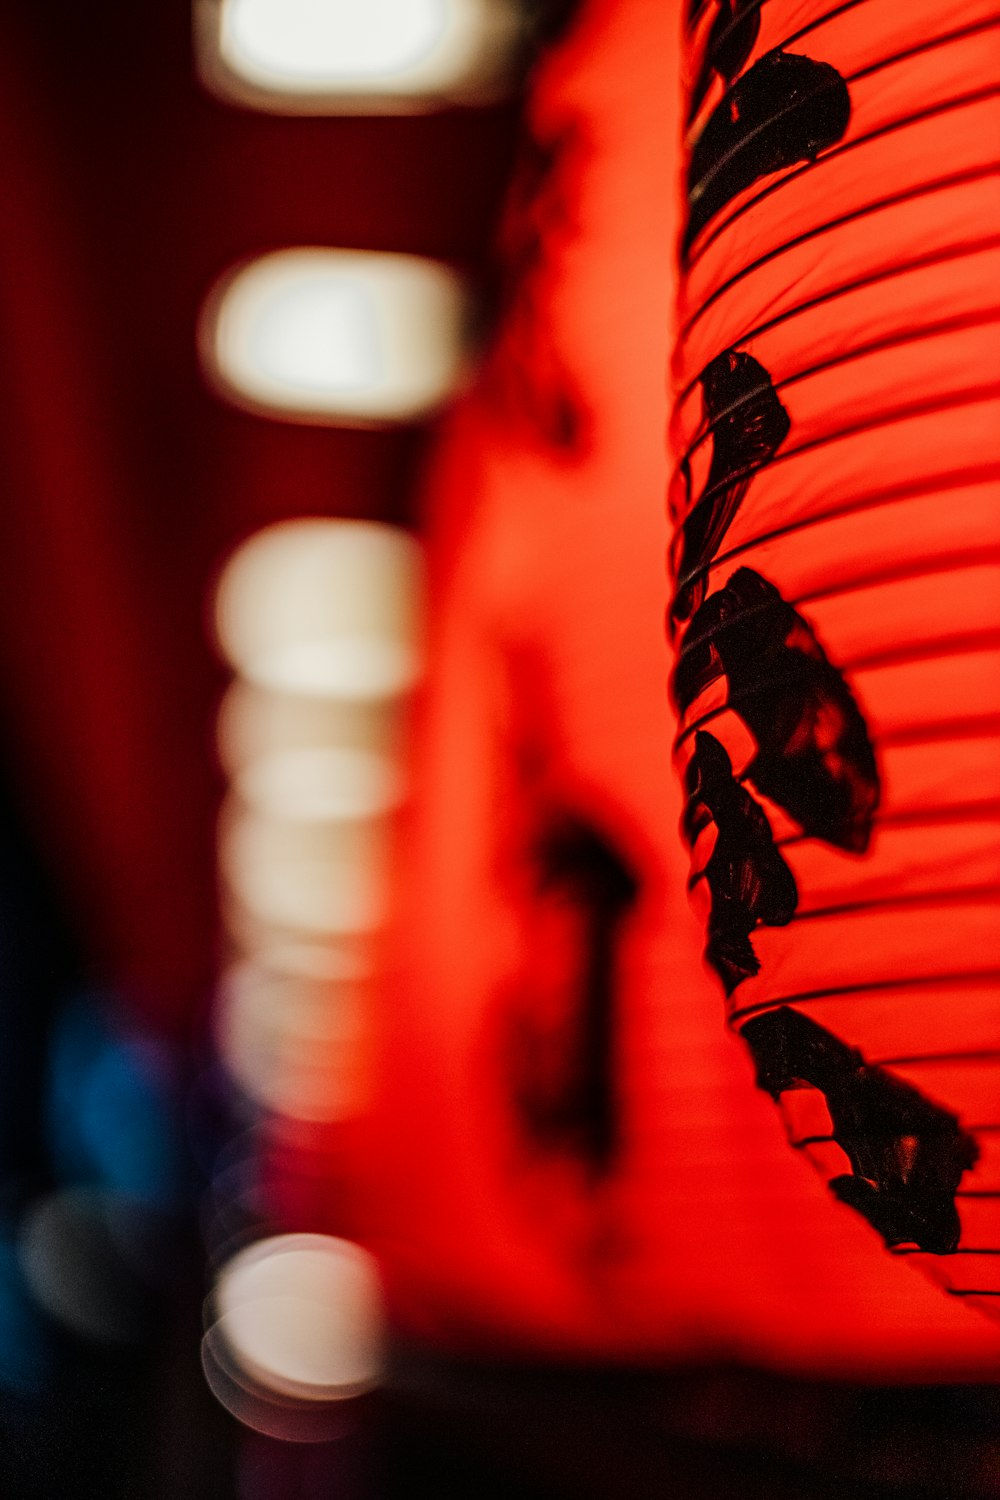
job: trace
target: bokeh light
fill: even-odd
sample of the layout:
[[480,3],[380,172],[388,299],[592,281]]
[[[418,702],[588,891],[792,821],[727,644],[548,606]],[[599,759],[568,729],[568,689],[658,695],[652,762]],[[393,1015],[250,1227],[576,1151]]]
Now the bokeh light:
[[213,1297],[214,1327],[239,1370],[267,1391],[294,1401],[338,1401],[361,1395],[378,1384],[382,1368],[384,1335],[381,1287],[374,1258],[354,1243],[323,1235],[295,1234],[266,1239],[238,1253],[221,1271]]
[[441,405],[460,386],[466,358],[467,297],[460,279],[442,264],[409,255],[299,247],[262,256],[229,274],[209,297],[202,321],[201,346],[206,371],[229,399],[270,416],[296,421],[361,425],[406,422],[423,417]]
[[148,1287],[123,1245],[122,1214],[143,1214],[144,1205],[127,1201],[99,1189],[81,1187],[61,1190],[38,1200],[23,1218],[20,1236],[20,1262],[26,1281],[39,1305],[56,1321],[84,1340],[120,1345],[139,1343],[147,1333],[151,1308]]
[[201,68],[205,83],[219,93],[274,110],[332,113],[361,106],[415,110],[452,99],[486,100],[508,85],[524,28],[523,7],[510,0],[330,0],[206,0],[195,15]]
[[340,749],[396,766],[398,777],[403,731],[403,718],[400,701],[388,699],[358,700],[322,698],[263,689],[245,681],[234,682],[223,698],[218,714],[217,743],[219,760],[228,778],[239,779],[254,763],[293,751]]
[[387,912],[386,870],[388,855],[388,825],[382,820],[367,819],[320,824],[264,818],[230,798],[219,820],[219,866],[224,880],[244,906],[261,918],[304,933],[330,935],[372,932],[384,922]]
[[176,1081],[172,1059],[164,1042],[134,1031],[119,1030],[102,1002],[85,996],[68,1004],[56,1021],[51,1044],[46,1107],[49,1139],[56,1170],[63,1184],[99,1183],[123,1195],[167,1208],[177,1204],[183,1187],[181,1160],[175,1130]]
[[294,1443],[327,1443],[347,1437],[357,1429],[360,1398],[350,1401],[292,1400],[268,1390],[241,1370],[226,1335],[227,1321],[221,1320],[202,1337],[201,1362],[207,1385],[218,1402],[242,1425],[268,1437]]
[[357,1110],[365,1082],[365,1015],[371,997],[358,985],[323,982],[268,972],[258,965],[246,962],[233,965],[223,977],[214,1016],[219,1054],[235,1081],[249,1096],[274,1112],[304,1119],[334,1120]]
[[371,931],[340,932],[336,933],[303,931],[301,927],[273,922],[248,909],[231,893],[223,891],[221,907],[224,928],[234,948],[271,971],[314,980],[347,981],[365,978],[373,972],[377,933]]
[[265,528],[246,541],[229,560],[217,587],[216,622],[220,647],[232,666],[251,682],[286,693],[372,702],[408,691],[420,675],[421,555],[417,543],[399,528],[360,521],[305,519]]
[[299,821],[323,823],[374,817],[388,812],[402,800],[402,780],[398,767],[385,758],[350,748],[334,747],[284,750],[250,763],[235,780],[235,790],[242,800],[264,815]]

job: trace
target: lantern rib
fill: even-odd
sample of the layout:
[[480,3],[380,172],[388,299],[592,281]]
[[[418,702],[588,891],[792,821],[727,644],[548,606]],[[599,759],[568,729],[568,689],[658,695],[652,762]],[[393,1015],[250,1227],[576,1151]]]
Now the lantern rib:
[[[690,581],[707,574],[725,563],[772,541],[802,532],[815,526],[894,504],[906,503],[941,492],[978,487],[1000,478],[1000,461],[970,469],[927,476],[916,485],[893,486],[881,491],[872,491],[850,502],[823,512],[810,514],[795,521],[760,534],[719,554],[702,568],[689,574]],[[719,627],[714,627],[681,646],[678,657],[711,637]],[[823,590],[790,601],[796,604],[824,597]]]
[[[842,0],[842,2],[773,44],[762,56],[770,52],[783,51],[842,15],[868,2],[868,0]],[[755,0],[755,3],[742,10],[739,16],[716,40],[715,46],[711,49],[706,48],[703,60],[708,61],[721,50],[721,46],[729,37],[738,25],[743,24],[747,17],[760,8],[767,0]],[[737,78],[723,89],[712,107],[713,111],[726,102],[739,79]],[[685,144],[696,142],[701,132],[690,131]]]
[[[878,412],[874,417],[827,432],[780,451],[768,460],[766,467],[770,470],[804,454],[814,453],[838,442],[921,417],[956,410],[1000,397],[1000,381],[988,381],[950,393],[945,397],[937,397],[910,402]],[[762,464],[752,463],[731,471],[702,493],[683,517],[683,523],[735,484],[760,472]]]
[[[929,323],[909,326],[891,335],[886,335],[801,369],[767,386],[761,384],[744,393],[728,406],[713,413],[712,425],[704,428],[681,456],[679,464],[684,465],[713,437],[715,426],[768,389],[779,392],[815,376],[852,363],[871,355],[932,340],[950,333],[970,331],[1000,323],[1000,306],[983,314],[967,313]],[[687,581],[681,578],[679,585]]]
[[[760,203],[767,200],[786,186],[830,161],[835,161],[864,146],[924,121],[997,96],[1000,89],[991,85],[922,108],[908,115],[900,116],[848,141],[830,148],[806,163],[793,168],[741,203],[727,216],[708,229],[688,258],[688,269],[694,270],[707,252],[723,233]],[[1000,29],[1000,18],[955,30],[930,43],[895,54],[853,74],[844,76],[848,84],[867,78],[888,67],[968,38]]]
[[[1000,175],[1000,161],[991,161],[941,176],[900,192],[889,194],[827,221],[786,241],[747,264],[699,301],[699,307],[681,327],[679,337],[685,340],[713,305],[748,276],[793,250],[822,238],[837,229],[861,221],[885,210],[915,202],[924,197],[956,187],[982,182]],[[897,262],[892,270],[897,275],[901,268]]]
[[[729,346],[733,351],[807,313],[857,291],[862,291],[912,272],[939,267],[956,260],[963,260],[1000,247],[1000,234],[994,233],[972,241],[967,240],[943,250],[928,252],[841,284],[816,295],[755,326],[740,336]],[[699,384],[700,374],[687,383],[677,394],[675,405],[678,410],[689,400]]]
[[807,922],[858,914],[928,907],[980,904],[1000,894],[1000,880],[988,884],[959,888],[945,888],[932,891],[901,893],[886,897],[839,903],[826,906],[797,910],[787,925],[798,925]]
[[776,996],[764,1001],[733,1010],[727,1019],[732,1027],[752,1016],[765,1013],[778,1007],[806,1004],[831,998],[862,997],[866,994],[926,988],[937,986],[947,987],[974,984],[994,985],[1000,983],[1000,968],[992,967],[979,970],[938,972],[931,974],[875,979]]

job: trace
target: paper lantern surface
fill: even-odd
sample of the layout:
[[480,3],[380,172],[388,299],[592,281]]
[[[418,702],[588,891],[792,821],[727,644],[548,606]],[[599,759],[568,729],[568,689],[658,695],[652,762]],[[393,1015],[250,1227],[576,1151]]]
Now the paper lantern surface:
[[673,688],[680,719],[675,751],[685,782],[684,830],[692,851],[692,891],[707,920],[707,956],[727,994],[729,1020],[750,1046],[760,1086],[780,1101],[793,1147],[813,1159],[838,1199],[860,1213],[895,1252],[917,1258],[952,1296],[1000,1312],[1000,903],[1000,452],[1000,181],[1000,7],[995,3],[826,6],[768,0],[767,5],[696,4],[688,15],[689,138],[674,411]]
[[[669,751],[677,730],[668,695],[664,426],[679,182],[681,9],[651,0],[596,0],[540,76],[530,109],[531,133],[503,235],[511,271],[498,339],[482,381],[451,420],[429,484],[430,678],[421,711],[416,804],[408,831],[395,978],[382,1047],[380,1128],[385,1190],[378,1243],[395,1320],[410,1332],[449,1347],[654,1360],[753,1358],[826,1374],[967,1376],[996,1369],[999,1331],[887,1257],[866,1224],[789,1151],[779,1119],[721,1018],[717,983],[702,963],[703,927],[688,898],[689,859],[676,833],[684,810]],[[697,374],[726,341],[680,377],[695,381],[691,436],[699,420]],[[889,796],[885,751],[877,751],[881,807]],[[778,0],[760,7],[761,37],[768,37]],[[939,773],[909,762],[914,789]],[[889,564],[872,533],[870,567]],[[858,855],[830,851],[858,873]]]

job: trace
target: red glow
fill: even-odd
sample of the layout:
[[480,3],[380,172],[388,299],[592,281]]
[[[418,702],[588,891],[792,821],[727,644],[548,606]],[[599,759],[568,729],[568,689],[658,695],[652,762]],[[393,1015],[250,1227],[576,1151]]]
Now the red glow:
[[[787,1144],[777,1111],[754,1087],[746,1055],[722,1027],[718,985],[701,964],[705,919],[689,905],[667,680],[663,434],[677,169],[662,146],[681,131],[670,78],[681,24],[677,6],[597,4],[541,80],[532,108],[546,217],[520,282],[509,290],[506,330],[479,390],[452,422],[431,486],[432,671],[423,706],[421,798],[412,818],[409,879],[402,900],[400,968],[387,1009],[381,1068],[387,1226],[380,1243],[396,1312],[410,1328],[448,1342],[645,1358],[736,1356],[858,1376],[966,1375],[995,1368],[1000,1332],[886,1255],[868,1224],[831,1196]],[[954,478],[915,500],[902,526],[890,500],[782,543],[782,581],[793,599],[849,572],[927,561],[945,533],[970,548],[997,499],[982,468],[996,432],[995,408],[969,406],[903,419],[891,445],[878,434],[774,465],[726,537],[725,547],[807,508],[836,512],[842,496],[912,481],[926,473],[929,452],[977,474],[959,493]],[[539,1076],[558,1088],[551,1058],[580,999],[578,970],[558,956],[568,907],[539,862],[551,825],[567,814],[586,824],[639,881],[639,896],[614,929],[612,1090],[619,1138],[609,1161],[584,1160],[572,1127],[534,1135],[508,1038],[519,1013],[540,1014]],[[904,632],[933,635],[950,614],[949,585],[936,570],[918,596],[904,579],[881,585],[859,630],[833,597],[802,608],[845,657],[879,746],[887,808],[969,787],[976,767],[997,778],[978,741],[958,737],[949,772],[905,731],[915,707],[939,723],[987,707],[995,687],[995,653],[889,669],[879,657]],[[805,244],[716,301],[680,345],[676,374],[682,388],[742,329],[855,272],[859,242],[873,272],[891,265],[905,234],[918,261],[996,223],[995,199],[957,186],[944,215],[907,203],[887,210],[871,236],[833,236],[820,254]],[[755,933],[765,977],[744,983],[737,996],[808,986],[817,961],[847,975],[917,944],[929,963],[984,945],[996,930],[995,900],[930,929],[919,905],[894,916],[874,943],[837,922],[805,944],[797,927]],[[870,410],[875,380],[899,384],[895,405],[916,400],[911,349],[873,356],[859,385],[838,369],[788,389],[804,442],[824,423],[849,428]],[[848,306],[877,331],[890,306],[871,288],[858,288],[833,317],[810,314],[805,359],[782,327],[761,336],[782,371],[842,354]],[[992,379],[982,361],[995,346],[970,327],[927,347],[920,392]],[[681,306],[686,321],[744,254],[740,229],[697,253]],[[848,157],[786,210],[804,217],[849,208],[866,189]],[[920,849],[925,868],[961,858],[968,880],[989,880],[996,849],[938,829]],[[869,867],[803,844],[795,868],[820,893],[835,863],[863,884]],[[902,136],[877,159],[887,193],[923,167],[924,153]],[[892,22],[901,39],[918,38],[939,9],[924,4]],[[996,141],[995,118],[972,105],[962,143]],[[863,66],[871,22],[847,13],[840,24]],[[674,419],[675,452],[693,436],[700,409],[692,399]],[[901,282],[900,319],[927,290],[918,264]],[[873,87],[851,130],[896,107]],[[762,9],[762,48],[792,8],[774,0]],[[771,201],[760,204],[761,234],[781,238],[801,221],[771,224]],[[946,272],[931,295],[966,299],[966,282]],[[986,593],[965,581],[960,591],[991,629]],[[917,93],[938,85],[938,62],[918,63]],[[969,275],[993,293],[985,264],[971,257]],[[767,574],[779,543],[753,554]],[[530,218],[514,239],[531,247]]]

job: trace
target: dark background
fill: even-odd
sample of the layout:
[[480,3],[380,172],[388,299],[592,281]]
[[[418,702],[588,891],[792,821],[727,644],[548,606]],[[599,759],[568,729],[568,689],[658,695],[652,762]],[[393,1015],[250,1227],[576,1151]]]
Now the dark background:
[[[220,104],[196,83],[185,0],[107,0],[88,6],[0,4],[0,393],[5,411],[0,427],[0,986],[0,1256],[0,1342],[21,1353],[0,1359],[0,1493],[12,1496],[213,1496],[240,1494],[308,1494],[323,1456],[260,1440],[238,1457],[235,1428],[204,1388],[197,1357],[206,1277],[197,1220],[206,1152],[188,1151],[190,1094],[202,1087],[204,1017],[218,954],[213,823],[220,787],[212,749],[213,715],[226,675],[211,650],[209,608],[213,578],[234,544],[265,523],[298,514],[410,519],[426,430],[348,431],[270,422],[234,410],[210,396],[199,374],[194,335],[200,305],[215,279],[242,257],[308,242],[441,256],[483,280],[504,182],[516,144],[518,105],[407,118],[286,119]],[[169,1045],[174,1066],[173,1125],[187,1176],[169,1282],[151,1299],[143,1342],[132,1350],[87,1341],[39,1314],[17,1276],[15,1247],[33,1203],[66,1178],[54,1156],[50,1121],[51,1057],[67,1008],[83,994],[95,1027],[106,1010]],[[360,1461],[358,1444],[335,1451],[337,1463]]]
[[423,430],[353,431],[271,422],[233,410],[207,393],[196,363],[195,330],[199,308],[213,281],[237,260],[286,245],[314,243],[440,256],[482,278],[516,138],[517,105],[400,118],[283,118],[225,105],[204,94],[193,73],[188,7],[176,0],[61,8],[6,0],[0,14],[5,65],[0,146],[7,170],[0,234],[0,317],[8,416],[0,456],[8,501],[0,539],[6,542],[4,701],[14,739],[13,758],[28,798],[57,803],[38,812],[39,835],[85,918],[88,948],[158,1024],[182,1026],[197,1008],[212,971],[214,927],[211,720],[223,676],[209,648],[208,612],[212,579],[233,545],[261,525],[291,515],[321,514],[410,519],[414,472],[426,435]]

